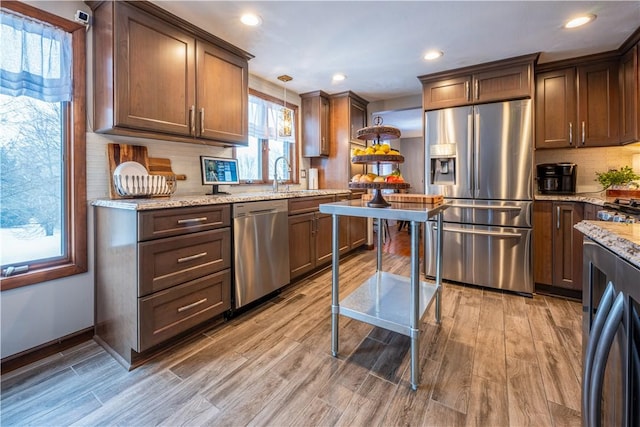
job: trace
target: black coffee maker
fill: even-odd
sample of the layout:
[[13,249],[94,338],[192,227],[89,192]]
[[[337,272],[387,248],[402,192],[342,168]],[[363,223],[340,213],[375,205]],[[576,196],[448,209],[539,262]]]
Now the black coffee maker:
[[537,180],[539,193],[544,194],[575,194],[576,190],[577,165],[573,163],[547,163],[547,164],[537,164]]

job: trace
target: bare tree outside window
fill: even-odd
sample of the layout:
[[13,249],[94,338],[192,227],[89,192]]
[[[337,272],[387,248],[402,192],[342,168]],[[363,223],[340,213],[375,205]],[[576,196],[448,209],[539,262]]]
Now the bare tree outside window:
[[62,237],[64,225],[62,210],[62,204],[64,183],[63,166],[62,104],[46,102],[27,97],[12,97],[0,95],[0,124],[3,129],[0,139],[0,231],[2,238],[0,257],[0,264],[4,265],[58,257],[66,254]]

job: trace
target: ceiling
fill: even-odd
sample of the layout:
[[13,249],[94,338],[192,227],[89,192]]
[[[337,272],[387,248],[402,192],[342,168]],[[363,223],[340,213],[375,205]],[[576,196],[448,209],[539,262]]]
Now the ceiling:
[[[371,102],[421,94],[421,86],[417,76],[531,53],[540,52],[539,63],[547,62],[617,49],[640,26],[640,1],[350,1],[154,1],[159,6],[254,55],[249,64],[250,73],[280,86],[277,76],[287,74],[293,77],[286,89],[299,93],[319,90],[334,93],[351,90]],[[569,18],[582,13],[597,14],[597,19],[585,27],[567,31],[561,27]],[[259,27],[246,27],[238,19],[245,12],[257,13],[263,21]],[[428,63],[421,58],[429,48],[444,51],[444,56]],[[339,83],[332,83],[332,75],[337,72],[345,73],[348,79]]]

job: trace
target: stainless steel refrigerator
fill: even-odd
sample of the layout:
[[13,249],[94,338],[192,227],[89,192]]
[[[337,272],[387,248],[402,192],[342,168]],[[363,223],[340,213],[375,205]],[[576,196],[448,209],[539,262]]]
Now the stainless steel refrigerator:
[[[532,108],[530,99],[428,111],[425,118],[425,185],[427,194],[443,194],[450,204],[443,217],[444,254],[443,279],[452,281],[508,290],[521,293],[533,294],[533,281],[531,251],[533,188]],[[425,256],[424,268],[427,276],[435,276],[436,222],[428,222],[424,232]]]

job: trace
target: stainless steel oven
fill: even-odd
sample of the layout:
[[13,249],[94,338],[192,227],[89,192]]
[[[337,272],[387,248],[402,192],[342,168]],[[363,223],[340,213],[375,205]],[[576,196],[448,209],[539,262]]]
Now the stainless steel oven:
[[583,288],[583,353],[582,412],[584,426],[617,426],[628,427],[640,425],[640,316],[640,270],[593,241],[585,237],[583,244],[584,273]]

